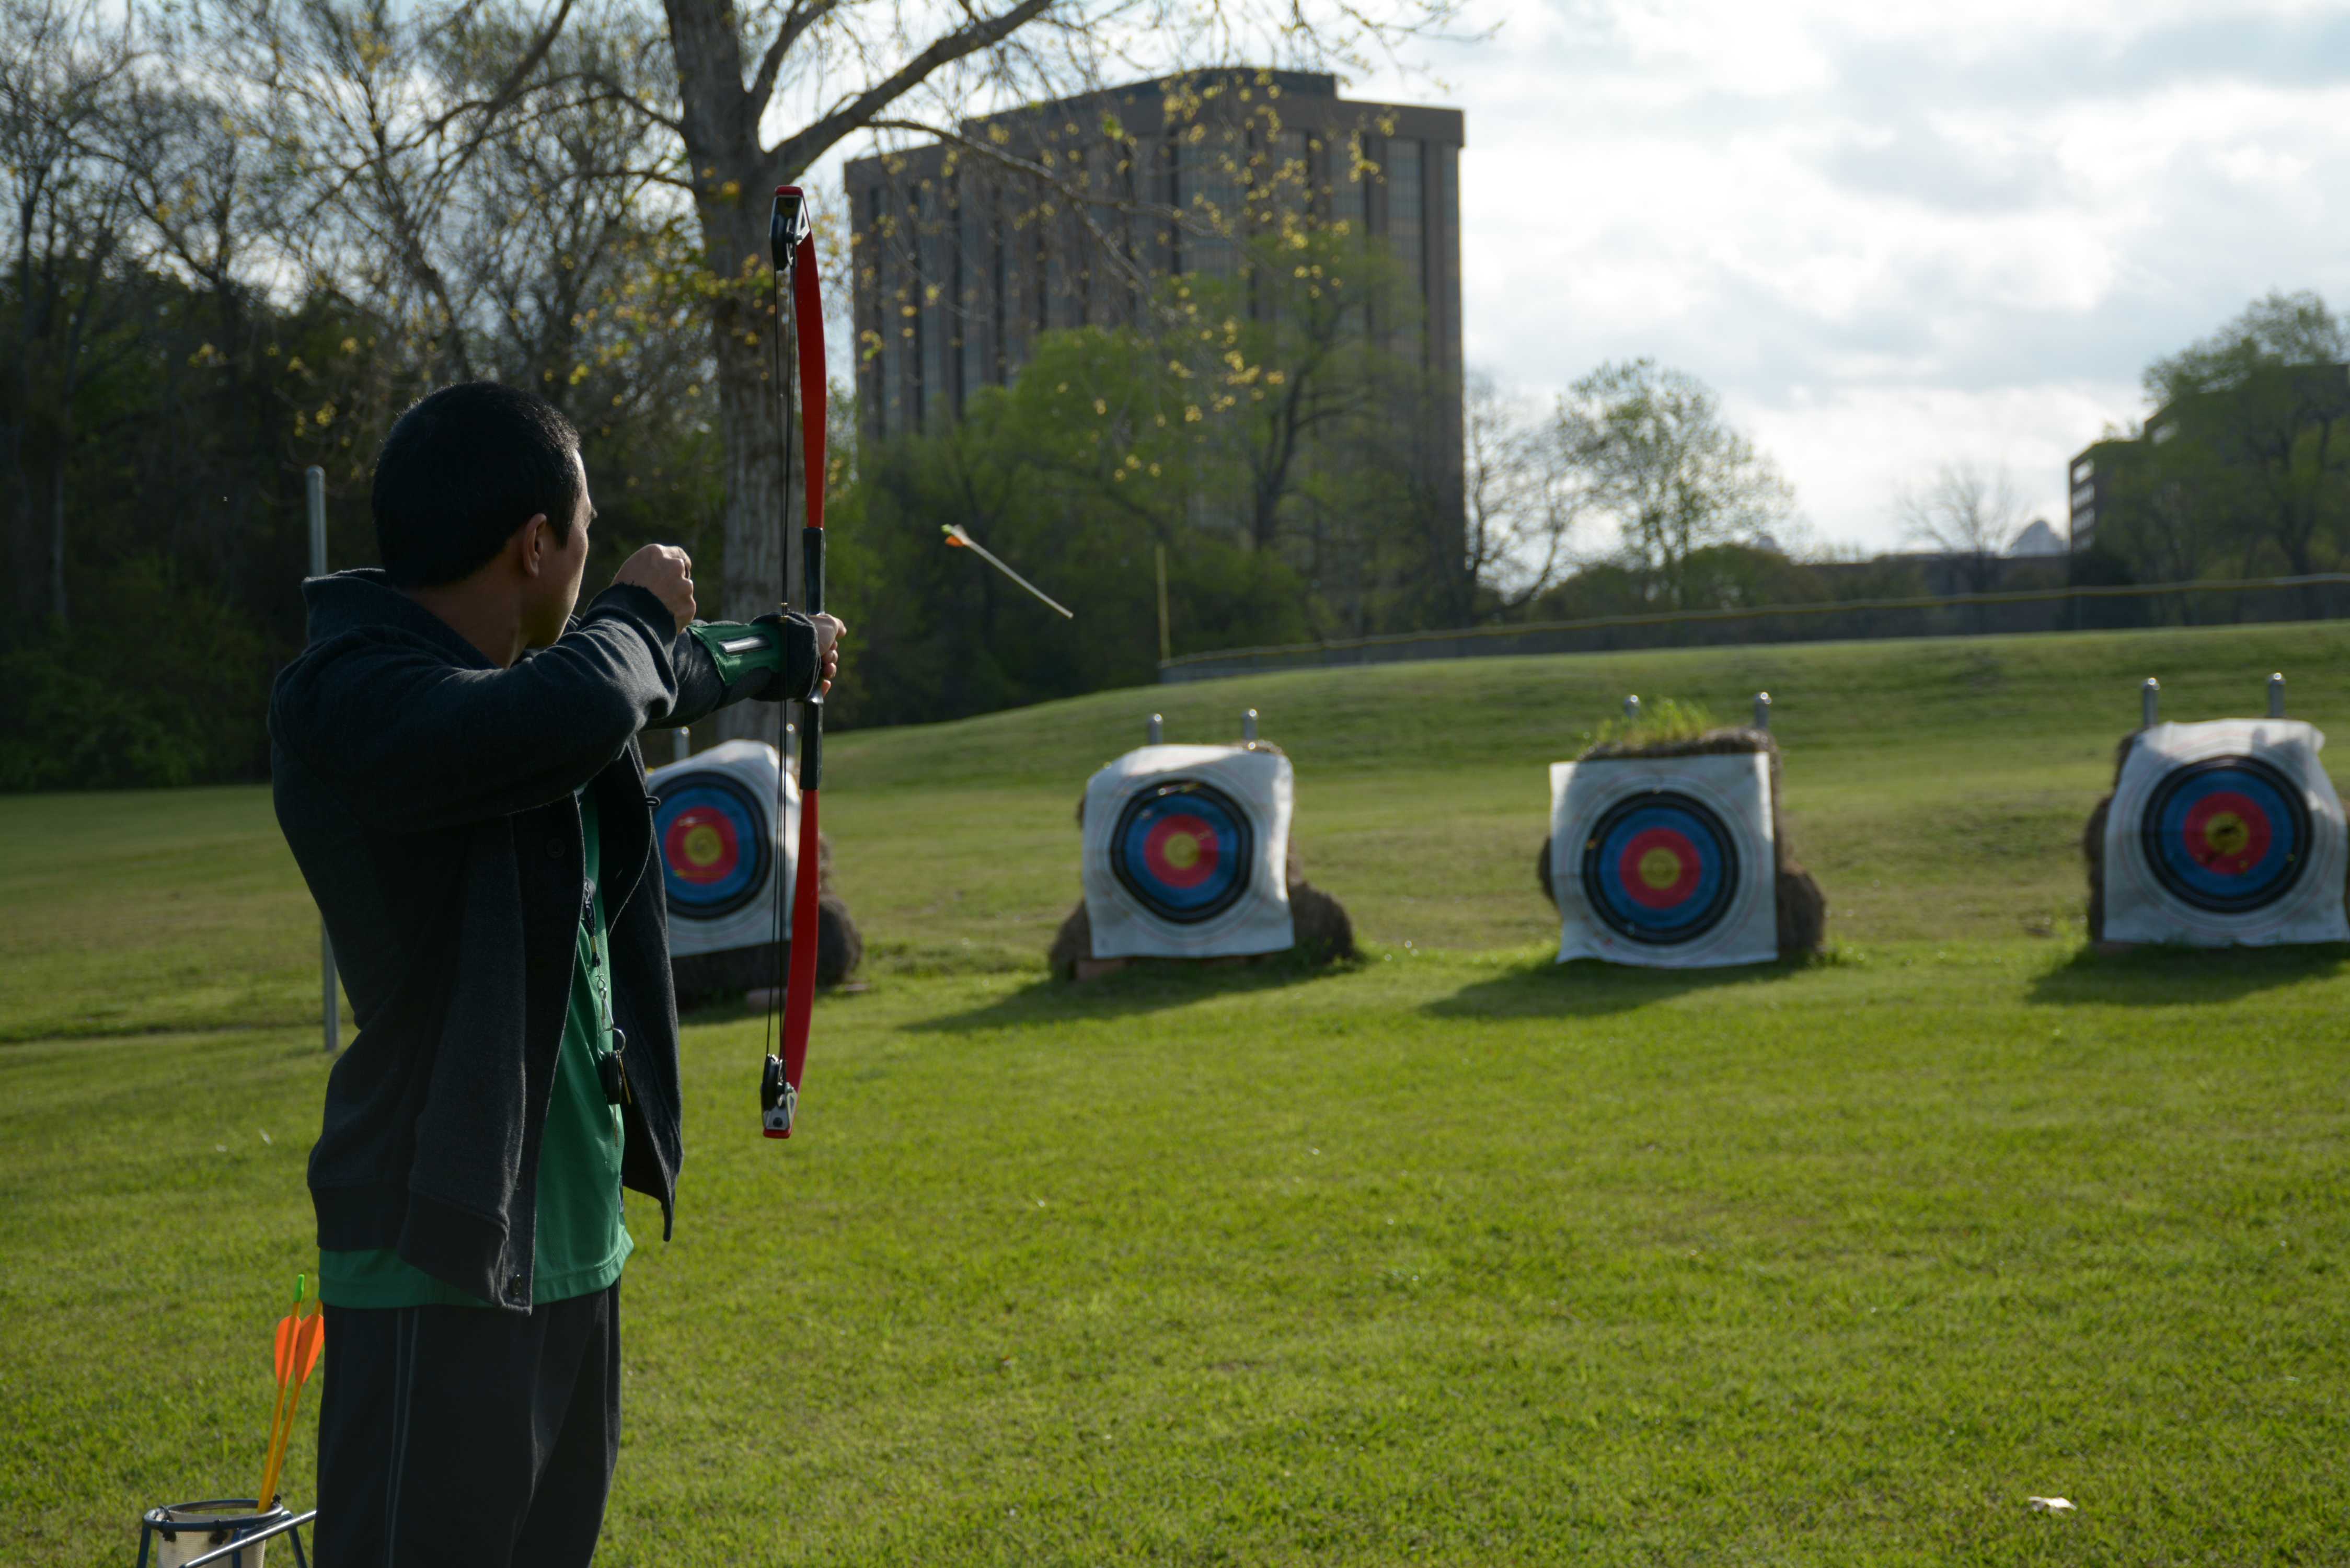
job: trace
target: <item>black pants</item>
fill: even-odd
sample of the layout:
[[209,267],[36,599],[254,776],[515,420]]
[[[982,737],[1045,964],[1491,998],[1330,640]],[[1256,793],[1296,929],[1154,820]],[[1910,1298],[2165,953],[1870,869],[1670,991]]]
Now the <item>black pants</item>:
[[316,1557],[320,1568],[572,1568],[590,1563],[600,1530],[619,1436],[619,1284],[605,1291],[543,1305],[525,1318],[493,1310],[444,1306],[386,1309],[326,1308]]

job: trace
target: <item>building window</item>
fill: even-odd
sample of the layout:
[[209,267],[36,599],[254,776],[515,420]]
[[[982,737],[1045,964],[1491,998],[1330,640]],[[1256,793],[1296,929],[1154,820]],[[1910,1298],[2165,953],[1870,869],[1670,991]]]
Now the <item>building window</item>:
[[2081,484],[2072,493],[2072,505],[2076,514],[2085,506],[2095,501],[2095,490],[2094,484]]
[[2085,483],[2091,479],[2095,471],[2094,460],[2085,457],[2074,462],[2072,471],[2072,478],[2075,485]]
[[1424,145],[1418,140],[1396,139],[1388,143],[1387,191],[1388,238],[1401,272],[1405,292],[1420,307],[1413,310],[1424,351],[1428,341],[1425,303],[1424,225]]
[[1331,147],[1331,216],[1335,223],[1345,223],[1352,235],[1360,236],[1367,231],[1366,187],[1358,172],[1362,151],[1360,133],[1351,133]]

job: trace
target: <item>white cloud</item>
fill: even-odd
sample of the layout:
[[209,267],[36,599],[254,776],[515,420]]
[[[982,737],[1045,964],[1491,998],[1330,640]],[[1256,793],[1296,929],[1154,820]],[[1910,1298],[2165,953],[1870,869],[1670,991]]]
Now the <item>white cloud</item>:
[[2006,1],[1959,5],[1850,0],[1756,5],[1750,0],[1505,0],[1487,14],[1502,29],[1491,43],[1443,48],[1430,63],[1443,85],[1401,77],[1349,84],[1350,96],[1447,102],[1463,108],[1464,324],[1471,363],[1536,393],[1556,390],[1603,359],[1646,354],[1706,379],[1793,478],[1818,535],[1890,546],[1889,495],[1943,461],[2008,462],[2033,504],[2062,523],[2064,458],[2114,423],[2142,415],[2136,384],[2146,362],[2208,332],[2270,288],[2314,288],[2350,308],[2350,205],[2333,200],[2326,173],[2350,161],[2350,15],[2338,5]]

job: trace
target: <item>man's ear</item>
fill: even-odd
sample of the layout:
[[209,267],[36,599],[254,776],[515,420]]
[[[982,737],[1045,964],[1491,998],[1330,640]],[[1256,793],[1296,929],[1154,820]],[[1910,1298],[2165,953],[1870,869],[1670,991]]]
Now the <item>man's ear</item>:
[[518,548],[517,564],[524,576],[535,577],[544,575],[547,556],[553,553],[551,526],[546,514],[536,514],[519,528],[515,536]]

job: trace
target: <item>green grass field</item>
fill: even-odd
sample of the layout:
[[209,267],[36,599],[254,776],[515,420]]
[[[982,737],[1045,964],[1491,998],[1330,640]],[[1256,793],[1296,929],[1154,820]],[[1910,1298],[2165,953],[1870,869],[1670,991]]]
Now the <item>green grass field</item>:
[[[871,942],[871,990],[819,1009],[802,1137],[778,1147],[754,1132],[758,1018],[703,1015],[685,1032],[688,1155],[676,1241],[646,1233],[628,1277],[627,1436],[601,1561],[615,1563],[2341,1563],[2343,1434],[2350,1428],[2350,1059],[2343,950],[2098,958],[2083,951],[2077,832],[2152,673],[2178,719],[2256,711],[2268,670],[2288,671],[2294,713],[2350,734],[2350,628],[2308,627],[1398,666],[1123,692],[940,728],[837,737],[826,803],[842,886]],[[252,1487],[267,1413],[266,1334],[311,1247],[302,1167],[318,1116],[315,919],[258,789],[0,800],[0,1536],[27,1563],[128,1563],[143,1505]],[[1758,685],[1775,694],[1795,847],[1828,891],[1833,955],[1809,966],[1679,976],[1548,963],[1556,933],[1531,874],[1547,805],[1545,773],[1630,689],[1740,713]],[[1076,895],[1076,794],[1158,707],[1174,740],[1231,739],[1246,705],[1296,760],[1306,867],[1354,911],[1367,958],[1349,970],[1134,973],[1070,991],[1044,979],[1043,947]]]

